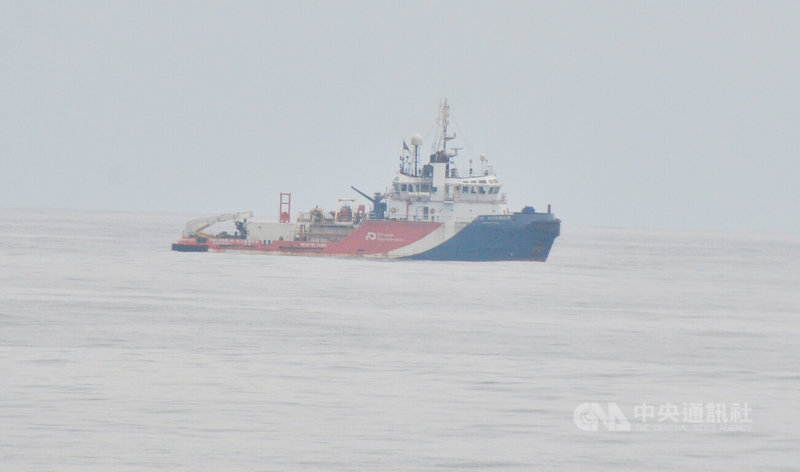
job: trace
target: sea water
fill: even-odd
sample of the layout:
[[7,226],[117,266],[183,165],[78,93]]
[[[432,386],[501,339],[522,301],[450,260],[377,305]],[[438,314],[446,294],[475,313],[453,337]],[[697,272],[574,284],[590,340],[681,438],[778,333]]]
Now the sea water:
[[734,234],[574,227],[566,220],[547,263],[387,261],[213,253],[179,253],[168,250],[190,215],[85,212],[0,209],[0,470],[178,470],[327,471],[550,470],[798,470],[800,435],[800,235]]

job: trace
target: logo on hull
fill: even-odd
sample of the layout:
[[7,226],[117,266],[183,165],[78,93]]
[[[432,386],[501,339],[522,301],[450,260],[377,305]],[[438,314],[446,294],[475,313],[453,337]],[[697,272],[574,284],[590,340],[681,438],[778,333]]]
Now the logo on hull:
[[369,241],[388,242],[401,242],[405,241],[405,238],[396,236],[392,233],[372,232],[367,232],[365,235],[365,240]]

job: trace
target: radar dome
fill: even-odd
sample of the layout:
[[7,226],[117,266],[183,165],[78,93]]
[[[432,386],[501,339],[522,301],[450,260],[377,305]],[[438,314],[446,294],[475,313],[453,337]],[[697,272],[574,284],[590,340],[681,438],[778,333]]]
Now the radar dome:
[[422,136],[418,134],[415,134],[415,135],[411,137],[411,144],[417,146],[421,145],[422,143]]

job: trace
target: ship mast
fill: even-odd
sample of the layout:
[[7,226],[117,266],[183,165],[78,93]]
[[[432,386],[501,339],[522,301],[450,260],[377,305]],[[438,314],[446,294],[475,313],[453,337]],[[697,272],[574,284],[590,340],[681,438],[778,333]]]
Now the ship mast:
[[456,135],[449,136],[447,130],[449,123],[449,106],[446,98],[440,107],[442,132],[440,137],[439,148],[437,151],[441,152],[442,156],[446,156],[446,147],[449,140],[455,139]]
[[447,98],[440,105],[440,116],[439,120],[441,125],[441,133],[433,149],[432,148],[431,162],[445,163],[449,163],[451,158],[456,156],[458,148],[448,153],[446,149],[447,143],[450,140],[455,139],[456,135],[457,134],[449,135],[447,130],[449,123],[449,107],[447,103]]

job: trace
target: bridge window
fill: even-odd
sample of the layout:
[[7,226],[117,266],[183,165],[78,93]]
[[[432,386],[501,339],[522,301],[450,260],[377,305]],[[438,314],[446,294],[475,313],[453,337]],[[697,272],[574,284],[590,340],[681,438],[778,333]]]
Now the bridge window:
[[486,194],[486,188],[487,187],[481,186],[479,188],[479,193],[482,194]]
[[401,189],[403,191],[407,191],[407,186],[406,184],[402,184]]

